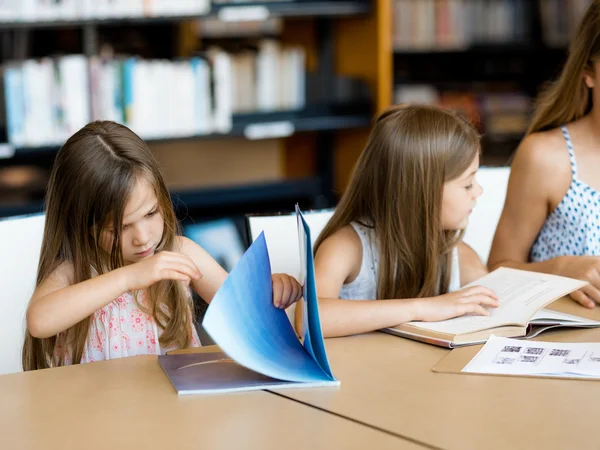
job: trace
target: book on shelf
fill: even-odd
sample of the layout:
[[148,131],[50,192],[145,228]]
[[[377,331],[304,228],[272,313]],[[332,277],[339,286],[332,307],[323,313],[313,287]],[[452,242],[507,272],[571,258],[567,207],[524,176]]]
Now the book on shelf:
[[393,4],[393,43],[396,50],[422,51],[433,50],[459,50],[474,45],[524,42],[530,32],[530,4],[521,0],[490,0],[486,1],[474,0],[395,0]]
[[123,18],[163,17],[174,16],[196,16],[210,13],[211,0],[0,0],[0,20],[7,22],[14,21],[34,22],[39,21],[81,20],[98,19]]
[[234,113],[245,113],[299,110],[305,107],[305,57],[303,47],[282,46],[275,41],[261,41],[258,51],[247,51],[234,54],[215,47],[196,57],[171,61],[167,60],[149,60],[127,56],[108,58],[72,55],[13,63],[4,66],[5,111],[9,144],[18,147],[58,146],[76,131],[92,120],[110,120],[125,124],[145,139],[175,138],[215,133],[226,134],[232,130],[232,117]]
[[539,0],[543,39],[545,44],[551,47],[563,47],[567,45],[574,36],[576,29],[592,0],[571,0],[567,1],[561,0]]
[[489,139],[501,139],[507,137],[524,136],[530,120],[533,101],[529,95],[515,90],[494,90],[490,87],[480,91],[471,88],[439,89],[432,85],[424,84],[398,84],[395,89],[395,100],[396,104],[409,103],[434,105],[457,111],[472,122]]

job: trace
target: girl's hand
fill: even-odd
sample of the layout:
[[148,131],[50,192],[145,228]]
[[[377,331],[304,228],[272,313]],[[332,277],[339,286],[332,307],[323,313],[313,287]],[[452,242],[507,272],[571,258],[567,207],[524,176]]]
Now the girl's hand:
[[436,321],[440,321],[468,314],[482,315],[485,316],[489,315],[487,310],[482,306],[495,307],[499,306],[498,298],[494,292],[489,289],[482,286],[474,286],[462,290],[436,297],[419,299],[415,301],[417,309],[415,320],[430,322]]
[[285,309],[297,301],[302,297],[302,288],[296,279],[286,274],[272,274],[273,298],[273,302],[274,306],[281,309]]
[[559,265],[558,271],[560,275],[589,282],[590,284],[570,294],[571,298],[583,306],[589,308],[594,308],[596,304],[600,304],[600,258],[595,256],[564,256],[556,258]]
[[176,280],[189,284],[191,280],[196,280],[202,277],[202,275],[194,263],[188,256],[181,253],[162,251],[151,257],[122,268],[124,274],[127,291],[141,290],[149,287],[159,281],[164,280]]

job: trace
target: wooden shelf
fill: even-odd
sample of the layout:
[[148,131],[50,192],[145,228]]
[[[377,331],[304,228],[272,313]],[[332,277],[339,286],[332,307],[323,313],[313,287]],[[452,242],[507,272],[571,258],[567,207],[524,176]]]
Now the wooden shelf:
[[[335,98],[332,80],[336,76],[360,79],[368,85],[372,100],[369,104],[310,108],[300,111],[234,115],[232,132],[159,139],[146,139],[150,143],[156,143],[248,137],[250,127],[259,128],[258,136],[264,138],[283,138],[278,155],[281,160],[281,174],[284,180],[274,183],[234,185],[216,189],[200,188],[174,193],[175,205],[211,214],[224,206],[238,204],[256,205],[256,211],[274,201],[281,205],[303,197],[308,207],[330,207],[344,189],[351,169],[366,143],[373,116],[391,103],[393,50],[391,44],[390,0],[370,0],[286,1],[214,4],[206,16],[153,17],[0,23],[0,29],[83,28],[84,53],[94,55],[97,51],[98,27],[171,23],[180,25],[176,57],[186,58],[195,51],[198,38],[192,21],[206,17],[220,19],[237,10],[240,18],[248,7],[267,12],[268,17],[291,18],[285,21],[282,41],[287,45],[300,45],[307,50],[307,71],[320,75],[323,103],[346,100]],[[44,160],[48,168],[59,146],[15,148],[15,157],[5,161],[5,166]],[[0,204],[0,217],[38,212],[43,208],[40,197],[28,204]]]
[[[225,134],[217,133],[176,137],[149,139],[144,139],[147,143],[172,142],[190,140],[230,138],[235,137],[241,137],[254,138],[248,134],[253,130],[264,139],[273,138],[288,137],[288,132],[292,130],[292,133],[314,131],[331,131],[355,128],[368,127],[372,121],[371,109],[369,105],[348,105],[341,107],[310,107],[300,111],[292,111],[261,113],[243,114],[233,115],[233,127],[230,133]],[[59,145],[45,145],[34,147],[21,147],[13,149],[15,156],[24,156],[28,154],[50,153],[58,151]]]
[[[297,179],[263,183],[246,184],[237,186],[217,187],[211,187],[174,191],[171,195],[174,206],[179,216],[183,219],[189,211],[207,209],[218,207],[243,207],[250,208],[255,205],[267,202],[283,202],[288,201],[291,209],[294,203],[302,199],[317,199],[322,192],[323,181],[319,176]],[[44,206],[41,200],[26,202],[0,205],[0,218],[33,214],[43,212]]]
[[14,21],[6,22],[0,22],[0,30],[20,29],[69,28],[88,26],[105,26],[178,22],[201,19],[209,17],[218,18],[236,17],[236,9],[238,18],[249,17],[256,17],[263,20],[270,17],[326,17],[359,15],[369,13],[371,9],[371,2],[366,0],[359,1],[287,1],[265,2],[238,2],[213,4],[209,13],[204,15],[182,15],[151,17],[136,17],[98,18],[71,20]]
[[238,2],[213,4],[211,14],[209,15],[221,18],[224,10],[228,10],[247,8],[251,8],[262,9],[268,12],[268,17],[307,17],[348,16],[365,14],[370,12],[372,8],[370,1],[359,0],[357,1],[290,1],[268,2]]

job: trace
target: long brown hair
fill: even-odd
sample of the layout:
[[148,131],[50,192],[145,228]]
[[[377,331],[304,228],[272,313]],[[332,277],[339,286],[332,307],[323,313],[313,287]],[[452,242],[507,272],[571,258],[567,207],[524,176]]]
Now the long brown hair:
[[[112,122],[98,121],[89,124],[73,135],[58,152],[50,178],[46,198],[46,218],[37,278],[38,286],[45,280],[63,263],[70,262],[74,269],[73,284],[90,279],[95,273],[102,274],[123,266],[120,235],[125,205],[137,181],[143,176],[154,188],[165,225],[162,238],[155,251],[175,249],[179,227],[168,191],[155,159],[147,145],[133,132],[126,127]],[[168,280],[157,283],[149,289],[146,310],[163,330],[160,341],[164,345],[175,344],[187,348],[191,340],[191,299],[180,283]],[[91,316],[66,330],[66,345],[55,355],[57,336],[40,339],[32,337],[27,331],[22,357],[23,370],[33,370],[64,364],[66,347],[70,349],[72,363],[80,363],[91,320]],[[102,229],[114,229],[112,248],[109,255],[100,250]]]
[[577,29],[576,34],[570,45],[569,56],[557,81],[553,82],[540,95],[537,100],[535,113],[527,134],[550,129],[563,125],[581,118],[589,113],[592,108],[592,97],[590,89],[585,85],[584,74],[594,74],[594,62],[600,61],[600,0],[594,0],[590,5]]
[[378,299],[429,297],[447,292],[449,288],[452,251],[462,236],[462,232],[442,230],[441,212],[444,183],[455,179],[466,171],[480,150],[479,136],[472,126],[452,112],[425,106],[395,106],[382,113],[376,120],[367,144],[356,165],[348,186],[331,219],[316,242],[316,252],[322,242],[337,231],[354,221],[374,228],[380,255],[377,294]]

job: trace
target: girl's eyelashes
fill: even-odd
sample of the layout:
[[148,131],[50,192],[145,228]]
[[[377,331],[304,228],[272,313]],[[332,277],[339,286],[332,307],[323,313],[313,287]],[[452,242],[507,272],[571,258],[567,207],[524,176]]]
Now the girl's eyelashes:
[[468,191],[472,189],[473,188],[473,184],[471,183],[470,185],[466,186],[465,187],[466,190]]
[[[158,209],[157,207],[154,211],[150,211],[147,215],[146,213],[146,217],[151,217],[157,214],[158,213]],[[123,231],[127,230],[132,225],[124,225],[121,227]]]
[[[159,212],[159,208],[156,208],[156,209],[148,213],[147,213],[145,217],[148,218],[152,217],[158,213]],[[130,223],[122,226],[122,231],[124,231],[131,227]]]

